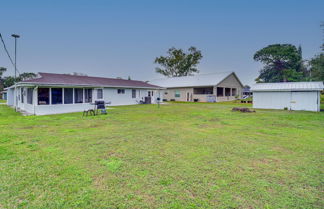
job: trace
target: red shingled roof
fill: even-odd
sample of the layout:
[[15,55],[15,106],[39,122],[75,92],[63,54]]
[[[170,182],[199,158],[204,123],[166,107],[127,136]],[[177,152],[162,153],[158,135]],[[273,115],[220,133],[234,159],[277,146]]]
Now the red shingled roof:
[[149,88],[161,88],[161,87],[147,83],[142,81],[132,80],[118,79],[110,78],[96,77],[84,76],[64,74],[44,73],[39,73],[40,77],[33,79],[32,79],[20,82],[22,83],[39,84],[47,85],[45,84],[62,85],[78,85],[83,86],[112,87],[128,87]]

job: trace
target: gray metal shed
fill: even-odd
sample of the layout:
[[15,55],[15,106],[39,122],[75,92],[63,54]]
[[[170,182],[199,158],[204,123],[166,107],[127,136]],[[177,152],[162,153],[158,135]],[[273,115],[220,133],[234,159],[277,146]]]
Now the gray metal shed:
[[320,93],[324,88],[323,82],[285,82],[281,83],[261,83],[253,85],[251,89],[253,93],[253,108],[268,109],[284,109],[295,110],[316,111],[320,111]]

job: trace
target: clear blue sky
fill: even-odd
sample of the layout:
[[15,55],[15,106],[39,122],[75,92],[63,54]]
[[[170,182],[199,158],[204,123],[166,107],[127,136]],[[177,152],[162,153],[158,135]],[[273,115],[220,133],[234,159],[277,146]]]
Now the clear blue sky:
[[[94,76],[120,77],[144,80],[156,79],[160,77],[154,70],[155,66],[153,62],[155,57],[166,53],[167,49],[173,46],[186,49],[191,46],[195,46],[202,51],[204,57],[199,66],[201,73],[210,73],[220,71],[235,71],[245,84],[252,84],[262,65],[253,61],[252,57],[255,51],[270,44],[279,43],[289,43],[302,46],[304,58],[309,58],[320,52],[320,46],[323,40],[323,34],[319,25],[324,19],[324,0],[279,0],[259,1],[250,0],[244,1],[226,0],[222,1],[208,0],[165,0],[161,1],[147,0],[132,0],[99,1],[91,0],[59,1],[11,1],[2,0],[0,7],[1,15],[0,30],[12,55],[14,46],[10,34],[15,33],[22,35],[18,44],[18,66],[20,71],[31,72],[49,72],[64,73],[79,72]],[[8,75],[13,74],[13,69],[0,45],[0,65],[8,68]]]

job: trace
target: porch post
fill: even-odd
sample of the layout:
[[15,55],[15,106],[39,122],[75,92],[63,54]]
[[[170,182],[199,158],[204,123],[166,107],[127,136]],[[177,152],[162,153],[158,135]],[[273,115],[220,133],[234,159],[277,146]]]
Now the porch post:
[[35,87],[33,93],[33,100],[34,106],[37,106],[38,104],[38,87]]
[[85,88],[83,88],[83,102],[81,103],[85,103]]
[[64,98],[64,89],[66,88],[62,88],[62,104],[64,104],[65,103]]
[[72,88],[73,92],[72,97],[73,99],[72,104],[75,104],[75,90],[76,89]]
[[49,88],[49,105],[52,105],[52,88]]

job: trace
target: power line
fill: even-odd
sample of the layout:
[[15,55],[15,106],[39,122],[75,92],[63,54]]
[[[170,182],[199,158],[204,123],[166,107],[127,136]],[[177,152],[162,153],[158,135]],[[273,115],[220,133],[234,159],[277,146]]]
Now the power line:
[[[0,34],[0,38],[3,45],[5,51],[8,56],[8,58],[9,58],[12,65],[15,66],[13,61],[8,51],[4,41],[1,32]],[[21,73],[17,70],[19,69],[16,69],[18,73],[19,74]]]

